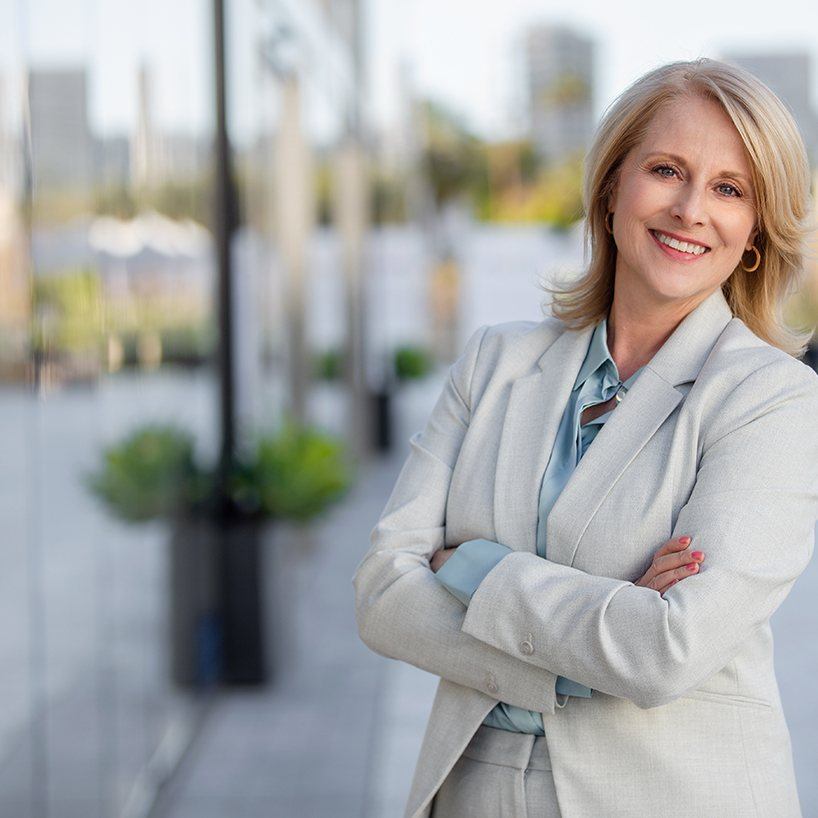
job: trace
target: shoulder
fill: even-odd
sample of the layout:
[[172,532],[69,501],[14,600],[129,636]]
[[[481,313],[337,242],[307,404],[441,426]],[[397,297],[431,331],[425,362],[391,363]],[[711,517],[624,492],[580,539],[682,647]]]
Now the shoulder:
[[734,318],[725,329],[702,368],[693,388],[711,407],[708,439],[714,440],[736,428],[764,415],[775,413],[783,420],[799,423],[804,433],[818,433],[818,374],[807,364],[758,337],[738,318]]
[[547,316],[541,321],[520,320],[484,325],[475,334],[481,337],[479,352],[478,370],[485,367],[496,370],[498,366],[523,371],[531,367],[548,347],[565,329],[565,324],[553,316]]
[[818,374],[808,365],[784,351],[770,344],[752,332],[742,320],[736,317],[732,319],[722,333],[703,367],[699,379],[707,381],[723,380],[727,386],[736,387],[749,379],[756,388],[776,389],[788,385],[796,387],[818,390]]
[[552,316],[547,316],[541,321],[520,320],[483,325],[471,333],[462,353],[452,368],[452,375],[460,393],[470,406],[476,406],[491,383],[502,386],[531,371],[543,353],[565,329],[565,324]]

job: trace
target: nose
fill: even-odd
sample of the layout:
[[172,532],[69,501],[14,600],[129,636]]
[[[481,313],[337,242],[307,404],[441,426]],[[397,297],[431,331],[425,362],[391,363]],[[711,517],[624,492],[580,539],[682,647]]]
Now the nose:
[[687,184],[679,188],[671,209],[671,216],[680,224],[688,228],[699,225],[704,225],[707,221],[705,191],[691,184]]

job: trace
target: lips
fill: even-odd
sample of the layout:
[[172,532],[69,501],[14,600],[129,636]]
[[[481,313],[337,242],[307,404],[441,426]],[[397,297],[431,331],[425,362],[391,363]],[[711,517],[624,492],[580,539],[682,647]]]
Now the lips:
[[[682,263],[692,263],[704,257],[711,248],[707,248],[704,252],[697,254],[679,250],[672,247],[659,240],[656,233],[661,231],[648,230],[656,246],[669,258]],[[698,242],[697,246],[707,247]]]
[[704,248],[706,253],[711,249],[709,246],[702,242],[688,238],[669,232],[649,228],[649,231],[657,238],[661,236],[675,240],[677,242]]
[[653,230],[653,232],[663,234],[663,235],[677,240],[678,241],[710,249],[709,246],[702,242],[667,231]]

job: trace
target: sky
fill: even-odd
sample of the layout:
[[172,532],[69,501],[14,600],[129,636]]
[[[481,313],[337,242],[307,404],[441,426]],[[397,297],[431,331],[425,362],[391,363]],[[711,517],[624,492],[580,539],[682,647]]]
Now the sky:
[[597,43],[596,90],[594,105],[598,115],[630,82],[649,69],[666,62],[747,49],[767,53],[793,49],[809,52],[813,57],[812,98],[818,109],[818,3],[790,0],[752,4],[727,0],[689,0],[685,4],[619,0],[615,3],[587,0],[505,0],[480,4],[470,0],[367,0],[370,10],[369,31],[371,56],[370,77],[374,113],[381,122],[393,119],[399,60],[409,62],[415,87],[448,103],[485,136],[499,138],[512,133],[519,124],[521,80],[518,73],[521,33],[534,22],[561,23],[585,32]]
[[[597,44],[595,107],[597,115],[637,76],[660,63],[739,50],[769,52],[797,49],[813,55],[813,101],[818,109],[818,3],[789,0],[754,5],[750,11],[746,3],[692,0],[684,4],[644,4],[644,0],[617,0],[616,4],[590,0],[507,0],[478,3],[473,0],[361,0],[367,16],[368,85],[371,117],[380,128],[396,121],[400,110],[399,67],[403,64],[414,88],[453,107],[479,134],[492,139],[516,134],[523,109],[520,42],[526,26],[536,22],[561,23],[588,34]],[[204,128],[210,120],[210,0],[71,0],[0,0],[0,67],[22,52],[35,64],[57,64],[88,59],[105,68],[91,73],[92,118],[95,132],[128,132],[135,113],[134,66],[146,57],[163,76],[156,90],[157,121],[168,128],[186,130]],[[256,103],[252,88],[242,82],[233,89],[236,119],[251,121]],[[226,0],[237,10],[252,8],[253,0]],[[235,27],[247,29],[248,21],[239,10]],[[247,65],[249,48],[234,55]]]

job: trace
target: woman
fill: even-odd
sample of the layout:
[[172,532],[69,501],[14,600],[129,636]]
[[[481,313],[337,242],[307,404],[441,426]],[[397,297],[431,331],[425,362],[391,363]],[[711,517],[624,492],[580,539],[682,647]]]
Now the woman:
[[775,678],[769,620],[811,558],[818,507],[818,376],[797,359],[807,339],[782,325],[779,307],[798,281],[809,212],[809,171],[802,140],[786,107],[747,71],[702,58],[663,66],[636,80],[605,113],[587,160],[584,194],[591,259],[586,275],[558,296],[548,319],[480,327],[468,340],[423,431],[412,436],[407,459],[354,578],[359,633],[369,648],[441,676],[405,814],[409,817],[554,816],[585,818],[604,816],[800,816],[790,744]]

